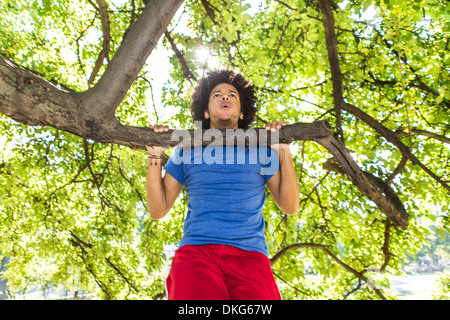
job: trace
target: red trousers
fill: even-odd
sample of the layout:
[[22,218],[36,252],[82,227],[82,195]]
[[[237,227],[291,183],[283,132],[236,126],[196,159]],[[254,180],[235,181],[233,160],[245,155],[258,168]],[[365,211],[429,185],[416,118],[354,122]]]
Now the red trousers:
[[281,300],[280,294],[272,273],[270,261],[264,254],[257,252],[250,252],[232,246],[211,244],[205,245],[185,245],[176,251],[166,283],[169,300]]

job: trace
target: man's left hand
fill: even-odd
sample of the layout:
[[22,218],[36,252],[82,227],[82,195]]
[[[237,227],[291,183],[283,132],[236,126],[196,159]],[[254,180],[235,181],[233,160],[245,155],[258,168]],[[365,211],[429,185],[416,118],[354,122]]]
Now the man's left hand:
[[281,127],[286,125],[289,123],[282,121],[274,121],[276,122],[272,122],[265,125],[265,129],[269,131],[274,132],[277,130],[281,129]]
[[[282,121],[274,121],[276,122],[272,122],[265,125],[265,129],[268,131],[275,132],[275,131],[280,129],[289,123]],[[270,146],[273,151],[274,149],[277,153],[280,150],[285,149],[289,149],[289,145],[284,143],[280,143],[282,144],[273,144]]]

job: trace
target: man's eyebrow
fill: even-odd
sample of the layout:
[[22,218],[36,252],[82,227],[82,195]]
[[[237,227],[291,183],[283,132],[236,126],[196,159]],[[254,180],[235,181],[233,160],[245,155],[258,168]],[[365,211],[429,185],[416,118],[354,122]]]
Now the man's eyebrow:
[[[223,91],[221,90],[214,90],[216,91],[212,91],[210,95],[211,95],[218,92],[220,93]],[[228,90],[228,92],[232,92],[233,93],[238,94],[236,91],[232,90]]]

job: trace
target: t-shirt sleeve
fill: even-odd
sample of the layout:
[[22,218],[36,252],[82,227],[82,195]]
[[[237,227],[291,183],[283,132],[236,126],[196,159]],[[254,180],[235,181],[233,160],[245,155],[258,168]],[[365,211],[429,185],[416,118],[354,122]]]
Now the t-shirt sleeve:
[[279,158],[277,152],[273,151],[269,148],[267,148],[267,154],[263,156],[260,158],[261,164],[261,174],[265,177],[266,183],[279,169]]
[[181,153],[184,151],[180,150],[182,149],[176,148],[173,153],[164,167],[165,171],[175,178],[178,182],[184,185],[184,178],[183,165],[182,160],[181,162],[182,157]]

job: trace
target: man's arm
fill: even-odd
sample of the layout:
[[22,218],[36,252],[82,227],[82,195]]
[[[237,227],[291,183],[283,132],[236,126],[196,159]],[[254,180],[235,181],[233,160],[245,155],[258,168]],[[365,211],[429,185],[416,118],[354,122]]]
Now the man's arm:
[[[270,146],[272,147],[270,148],[278,154],[280,165],[279,171],[267,181],[267,185],[271,194],[280,210],[284,213],[290,215],[296,214],[299,208],[299,186],[295,170],[292,159],[292,155],[288,144],[278,144]],[[281,122],[266,125],[266,129],[272,131],[280,129],[280,128],[287,123]]]
[[[161,219],[169,212],[177,197],[180,193],[184,186],[180,183],[168,173],[166,173],[163,179],[162,174],[162,156],[166,148],[158,147],[147,147],[148,153],[148,165],[146,189],[147,193],[147,201],[149,213],[152,219]],[[155,132],[162,132],[167,131],[167,127],[156,126],[153,128]]]

